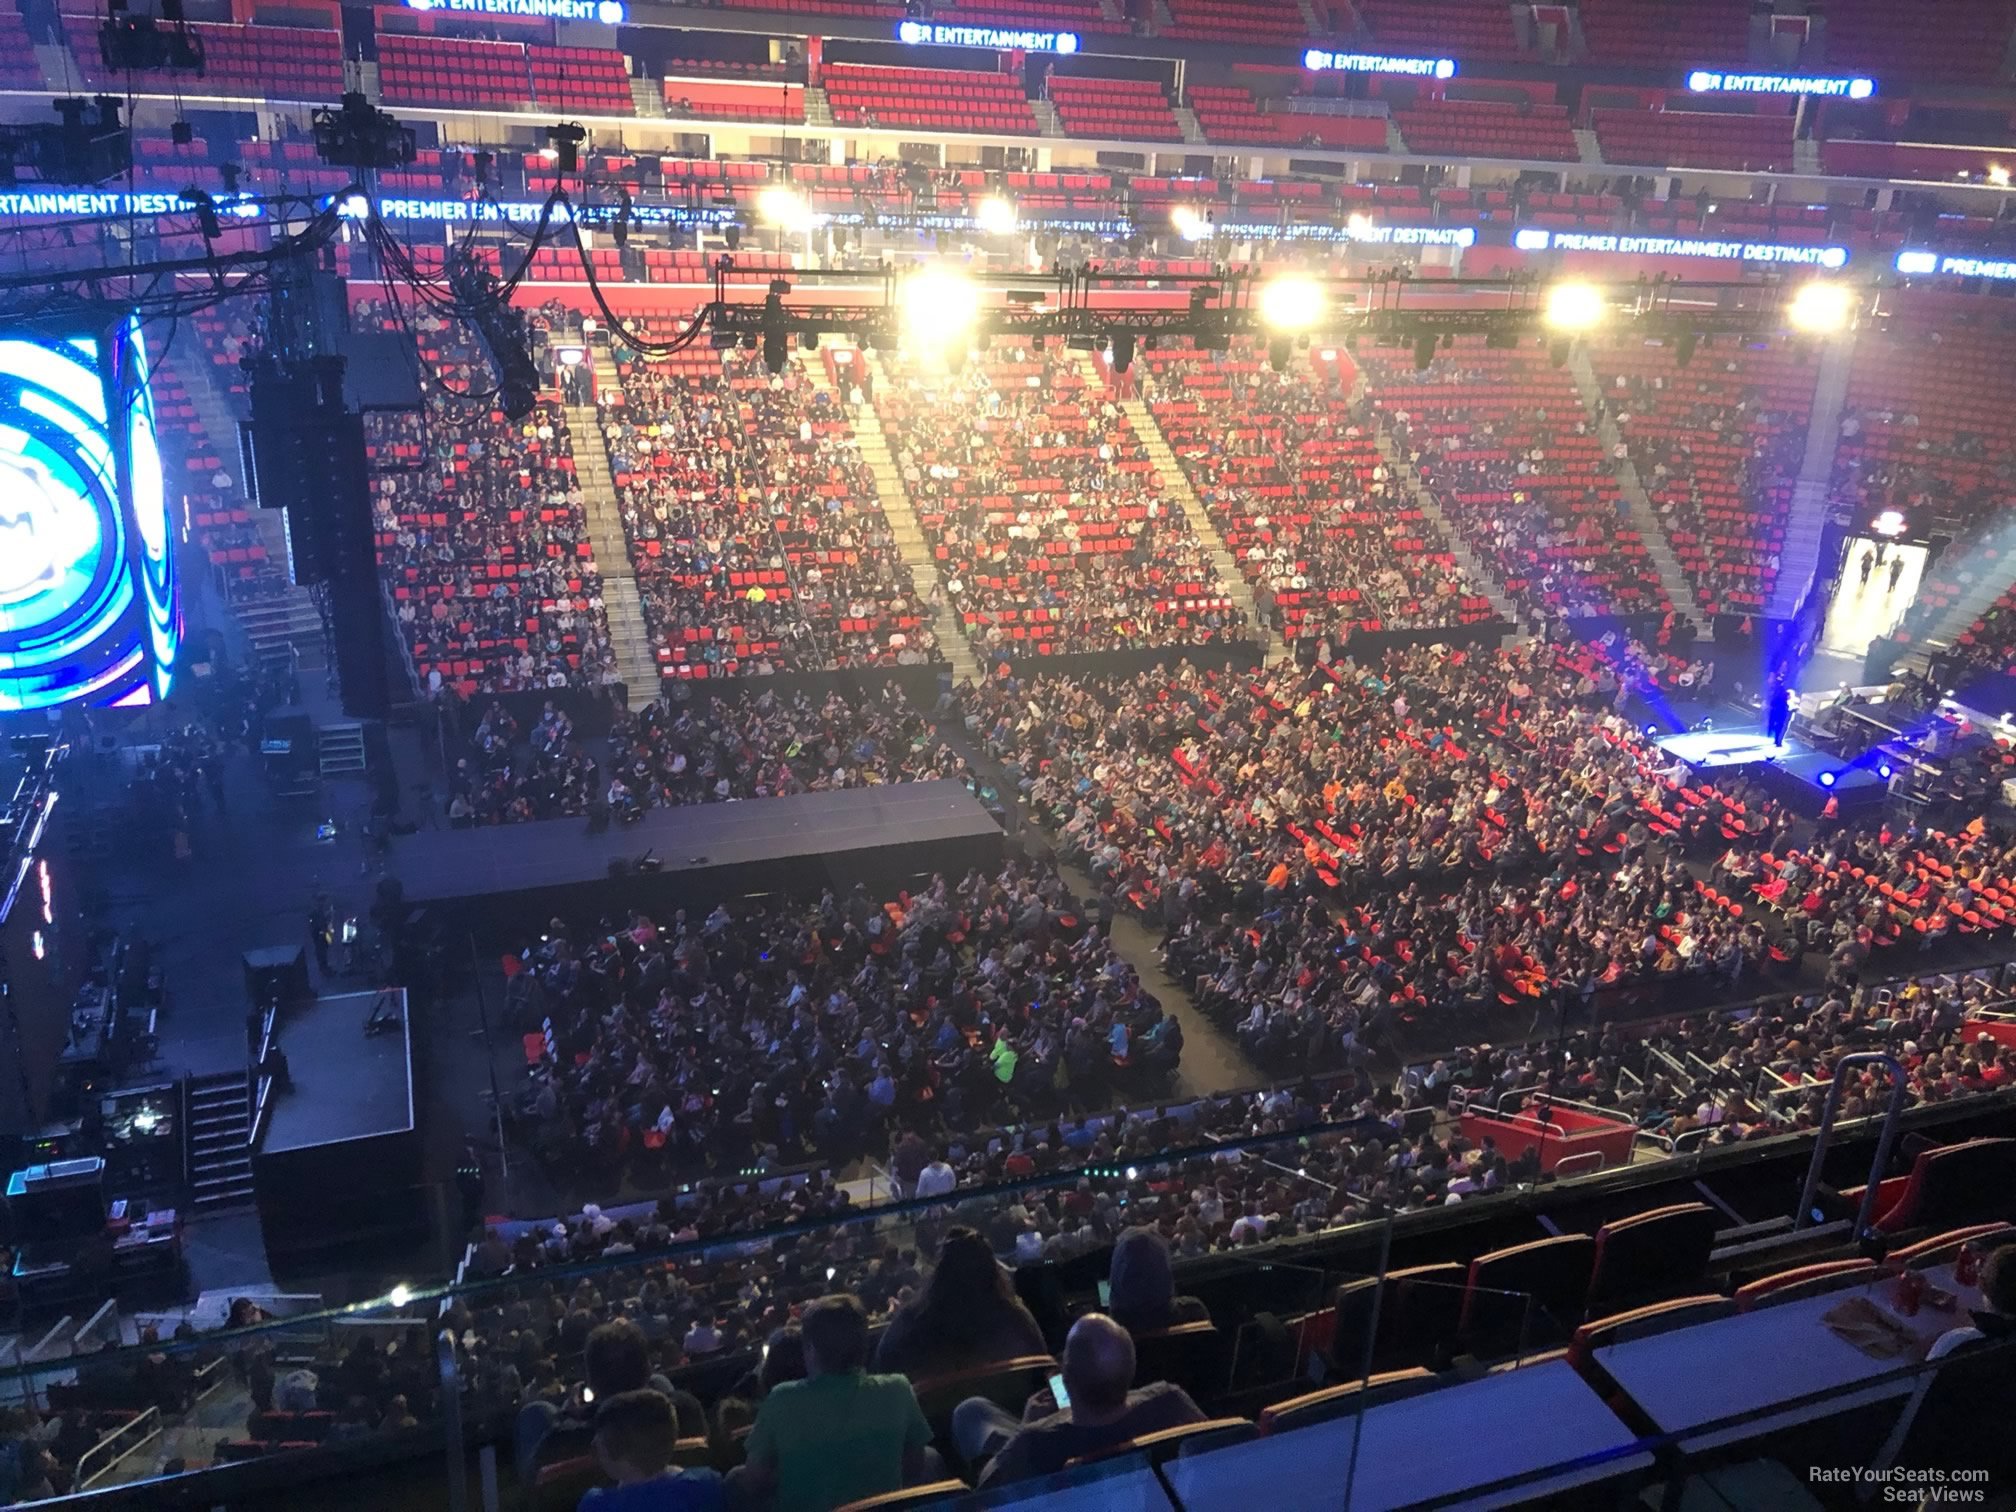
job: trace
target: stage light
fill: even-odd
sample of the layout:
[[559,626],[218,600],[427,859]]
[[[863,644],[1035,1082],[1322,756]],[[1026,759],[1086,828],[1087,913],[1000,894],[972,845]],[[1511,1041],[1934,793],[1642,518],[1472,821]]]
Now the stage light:
[[411,1300],[411,1291],[405,1284],[400,1283],[392,1287],[388,1294],[388,1301],[395,1307],[403,1307]]
[[1263,322],[1276,332],[1295,333],[1308,330],[1321,319],[1325,302],[1322,288],[1312,277],[1291,274],[1275,277],[1262,286],[1258,294],[1258,309]]
[[1891,764],[1887,762],[1880,763],[1877,770],[1880,778],[1886,781],[1890,780],[1893,775],[1893,768]]
[[1990,164],[1986,170],[1986,179],[1990,185],[2000,188],[2008,188],[2011,183],[2011,173],[2008,167],[2001,164]]
[[1596,286],[1585,283],[1556,284],[1548,290],[1543,313],[1545,324],[1552,330],[1571,333],[1587,331],[1600,324],[1606,314],[1606,305],[1601,291]]
[[964,338],[978,318],[981,292],[970,276],[958,268],[941,264],[927,264],[919,268],[905,280],[900,290],[903,333],[906,341],[928,350],[943,350]]
[[990,234],[1010,234],[1017,228],[1018,218],[1014,205],[1002,195],[994,194],[983,198],[975,208],[975,221],[981,231]]
[[1170,210],[1170,225],[1177,235],[1191,241],[1201,240],[1210,234],[1210,225],[1204,214],[1193,206],[1178,204]]
[[791,185],[779,182],[767,184],[756,195],[756,211],[763,221],[783,231],[795,233],[809,228],[811,221],[810,207],[803,195]]
[[1831,789],[1836,785],[1837,775],[1832,771],[1820,773],[1818,780],[1823,788]]
[[1787,309],[1788,321],[1794,329],[1809,334],[1821,335],[1839,332],[1849,323],[1855,297],[1847,285],[1825,282],[1812,282],[1803,286],[1796,292]]
[[1644,726],[1644,734],[1647,739],[1656,739],[1658,732],[1657,725],[1649,723]]

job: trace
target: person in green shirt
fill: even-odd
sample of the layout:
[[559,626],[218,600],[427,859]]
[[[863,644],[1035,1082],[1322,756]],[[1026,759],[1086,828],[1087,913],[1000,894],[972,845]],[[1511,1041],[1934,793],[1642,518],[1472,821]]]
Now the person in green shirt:
[[850,1295],[828,1295],[807,1306],[799,1322],[808,1378],[780,1384],[764,1399],[747,1444],[745,1465],[731,1476],[731,1504],[748,1508],[769,1507],[774,1512],[828,1512],[838,1505],[925,1481],[935,1472],[930,1447],[931,1432],[907,1377],[868,1374],[869,1327],[860,1303]]

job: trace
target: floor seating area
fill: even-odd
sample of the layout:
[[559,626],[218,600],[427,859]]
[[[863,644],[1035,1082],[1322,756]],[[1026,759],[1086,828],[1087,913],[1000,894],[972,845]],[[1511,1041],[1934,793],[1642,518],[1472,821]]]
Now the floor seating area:
[[1818,371],[1812,350],[1778,343],[1719,344],[1694,350],[1686,367],[1671,342],[1626,339],[1594,345],[1590,358],[1608,405],[1677,558],[1696,589],[1698,607],[1712,613],[1759,614],[1772,595],[1792,491],[1805,448]]
[[1206,138],[1214,142],[1292,145],[1302,140],[1293,114],[1262,111],[1252,92],[1236,85],[1192,85],[1188,89],[1188,102]]
[[1080,77],[1053,71],[1048,80],[1049,97],[1065,133],[1071,136],[1121,138],[1175,142],[1182,140],[1182,132],[1160,84],[1151,80]]
[[1765,115],[1724,112],[1595,108],[1590,116],[1604,160],[1618,163],[1757,171],[1790,171],[1794,165],[1793,122],[1790,113]]
[[1153,416],[1248,583],[1272,599],[1284,639],[1341,641],[1352,632],[1465,623],[1491,618],[1490,603],[1469,584],[1419,506],[1403,497],[1378,456],[1372,434],[1356,424],[1335,368],[1321,369],[1305,353],[1276,375],[1258,347],[1243,346],[1222,355],[1162,347],[1135,359]]
[[1532,158],[1573,162],[1580,157],[1565,106],[1461,100],[1419,101],[1393,110],[1392,118],[1409,150],[1418,153],[1451,153],[1469,156]]
[[972,355],[964,372],[914,356],[895,363],[873,397],[919,522],[931,543],[947,593],[974,645],[1001,655],[1035,657],[1163,643],[1234,641],[1252,635],[1119,407],[1065,351],[1033,351],[1003,342]]
[[1438,58],[1511,60],[1523,56],[1509,6],[1486,0],[1353,0],[1355,9],[1381,51]]
[[1363,347],[1360,353],[1379,423],[1418,458],[1423,478],[1470,545],[1499,576],[1515,599],[1530,607],[1575,615],[1666,611],[1670,607],[1638,534],[1621,518],[1615,478],[1569,373],[1551,364],[1542,346],[1490,350],[1480,338],[1459,337],[1424,371],[1414,371],[1409,353]]
[[[633,565],[663,672],[669,677],[703,679],[759,673],[918,663],[931,659],[936,643],[837,394],[795,366],[773,379],[755,353],[699,349],[660,360],[618,353],[621,392],[602,409],[602,427]],[[669,336],[670,325],[645,321],[644,335]]]
[[963,70],[833,64],[824,71],[824,87],[835,121],[844,125],[881,125],[961,131],[1033,134],[1037,127],[1022,82],[1003,74]]
[[1751,6],[1744,0],[1609,0],[1579,0],[1579,20],[1590,63],[1603,66],[1673,70],[1743,64],[1748,60]]

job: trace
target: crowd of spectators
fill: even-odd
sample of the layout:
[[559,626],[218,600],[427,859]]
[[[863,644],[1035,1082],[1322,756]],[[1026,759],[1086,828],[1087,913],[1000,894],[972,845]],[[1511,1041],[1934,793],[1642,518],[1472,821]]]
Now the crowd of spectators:
[[927,663],[939,657],[929,606],[917,592],[878,500],[876,485],[841,404],[794,365],[770,375],[756,353],[703,348],[666,358],[642,358],[619,344],[615,352],[621,390],[602,393],[602,422],[638,582],[668,670],[704,669],[711,675]]
[[1757,615],[1769,601],[1778,570],[1792,488],[1803,458],[1815,385],[1812,356],[1767,343],[1701,354],[1683,368],[1671,343],[1637,341],[1597,350],[1591,361],[1604,383],[1603,400],[1684,571],[1694,583],[1702,610]]
[[[421,682],[431,693],[449,684],[465,695],[596,685],[616,680],[615,660],[563,406],[544,398],[521,420],[508,420],[491,405],[487,364],[473,335],[458,322],[430,313],[411,317],[426,374],[424,411],[407,419],[380,418],[372,433],[372,495],[378,557],[399,626]],[[401,317],[382,302],[358,301],[354,317],[366,329],[405,330]],[[555,314],[540,311],[530,323],[535,362],[543,361]]]
[[708,1167],[860,1151],[894,1129],[963,1131],[1003,1118],[1099,1104],[1113,1085],[1164,1085],[1181,1056],[1182,1032],[1050,869],[1011,862],[993,874],[971,873],[956,884],[941,876],[914,894],[879,903],[862,887],[801,904],[780,898],[656,923],[639,915],[578,933],[558,919],[524,957],[524,1026],[547,1026],[552,1048],[510,1116],[543,1165],[558,1173],[606,1176],[635,1155],[647,1166]]
[[1479,338],[1458,337],[1441,349],[1426,370],[1416,370],[1408,359],[1366,346],[1357,357],[1368,383],[1375,416],[1436,497],[1447,516],[1524,610],[1550,618],[1665,612],[1671,608],[1644,544],[1631,524],[1610,463],[1571,376],[1538,349],[1490,348]]
[[584,739],[567,711],[551,699],[528,730],[500,701],[491,700],[477,719],[447,777],[448,818],[458,826],[577,816],[603,808],[618,821],[654,807],[739,800],[942,778],[976,783],[964,760],[939,739],[927,717],[894,686],[856,696],[762,689],[697,696],[689,684],[674,684],[669,694],[636,710],[617,709],[604,738]]
[[1092,387],[1069,352],[1002,344],[975,353],[963,364],[907,358],[873,395],[911,503],[940,564],[938,573],[970,639],[985,652],[1013,657],[1250,640],[1253,630],[1219,581],[1203,547],[1113,397]]
[[1275,373],[1257,348],[1240,347],[1223,354],[1161,349],[1138,358],[1131,373],[1201,502],[1275,625],[1290,640],[1327,636],[1339,641],[1352,630],[1404,629],[1469,623],[1491,618],[1491,605],[1460,569],[1432,524],[1379,457],[1371,432],[1358,422],[1338,367],[1300,356],[1284,371]]

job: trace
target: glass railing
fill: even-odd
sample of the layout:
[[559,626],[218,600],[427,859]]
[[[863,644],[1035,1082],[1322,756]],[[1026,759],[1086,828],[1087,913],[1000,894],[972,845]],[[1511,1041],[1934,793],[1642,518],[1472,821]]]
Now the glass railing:
[[[1192,1207],[1224,1223],[1250,1198],[1262,1218],[1231,1252],[1191,1245],[1178,1222],[1178,1288],[1204,1296],[1218,1327],[1184,1368],[1203,1393],[1252,1413],[1285,1397],[1378,1377],[1402,1351],[1387,1349],[1398,1303],[1431,1320],[1460,1315],[1466,1289],[1446,1278],[1410,1280],[1406,1297],[1375,1283],[1389,1271],[1392,1243],[1540,1206],[1555,1187],[1476,1192],[1457,1205],[1394,1214],[1367,1195],[1364,1158],[1375,1141],[1390,1152],[1400,1133],[1394,1121],[1339,1124],[1198,1145],[1127,1164],[1084,1166],[923,1200],[891,1200],[886,1185],[855,1188],[847,1211],[579,1260],[540,1245],[501,1276],[464,1273],[454,1285],[401,1287],[373,1302],[332,1310],[297,1300],[294,1313],[231,1329],[159,1315],[136,1343],[137,1320],[108,1307],[32,1330],[0,1357],[0,1503],[66,1494],[107,1495],[163,1477],[209,1475],[258,1486],[321,1473],[315,1466],[447,1453],[449,1444],[504,1444],[525,1401],[562,1397],[588,1325],[610,1316],[633,1318],[650,1341],[656,1369],[708,1402],[728,1393],[759,1360],[765,1339],[796,1304],[827,1291],[851,1291],[882,1318],[951,1225],[973,1227],[1016,1269],[1018,1287],[1054,1341],[1106,1274],[1108,1251],[1122,1229]],[[1580,1176],[1559,1190],[1692,1178],[1807,1144],[1811,1134],[1799,1129],[1733,1146],[1694,1145],[1658,1161]],[[1575,1320],[1553,1315],[1539,1296],[1473,1293],[1469,1306],[1490,1312],[1494,1360],[1547,1362]],[[668,1226],[703,1221],[693,1189],[667,1198]],[[1969,1099],[1967,1110],[2006,1107],[2016,1092]],[[750,1178],[782,1189],[807,1178],[785,1173]],[[1952,1103],[1913,1116],[1946,1117]],[[522,1226],[537,1238],[551,1219]]]

